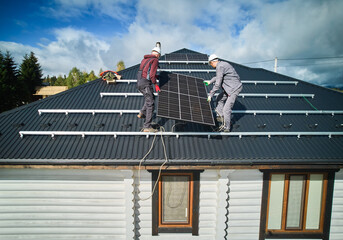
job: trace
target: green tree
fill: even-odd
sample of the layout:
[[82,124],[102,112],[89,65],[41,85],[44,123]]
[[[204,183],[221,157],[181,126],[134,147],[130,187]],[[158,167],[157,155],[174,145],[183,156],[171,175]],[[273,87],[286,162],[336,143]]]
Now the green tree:
[[25,85],[20,81],[19,77],[19,73],[16,65],[12,57],[8,51],[4,56],[0,51],[0,112],[6,111],[24,104],[29,96],[28,91]]
[[50,79],[49,85],[51,86],[55,86],[55,84],[57,80],[56,76],[52,76]]
[[69,89],[75,87],[84,83],[85,83],[85,78],[84,80],[83,75],[81,71],[75,67],[69,72],[69,74],[66,80],[67,85]]
[[36,91],[36,86],[41,86],[43,81],[43,77],[42,70],[37,58],[36,57],[32,51],[29,55],[25,55],[22,63],[20,66],[20,80],[25,83],[30,93],[30,101],[33,101],[33,95]]
[[90,81],[96,80],[98,78],[95,74],[93,70],[89,73],[89,74],[86,80],[87,82]]
[[60,74],[57,78],[57,79],[54,84],[54,86],[67,86],[65,75],[63,78]]
[[123,60],[120,60],[117,64],[117,69],[116,70],[117,72],[125,69],[125,65]]

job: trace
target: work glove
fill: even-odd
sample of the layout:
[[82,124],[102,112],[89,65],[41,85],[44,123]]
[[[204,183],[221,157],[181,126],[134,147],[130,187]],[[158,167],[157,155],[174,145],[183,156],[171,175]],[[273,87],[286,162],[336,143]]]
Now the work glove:
[[156,84],[155,85],[155,91],[157,92],[161,92],[161,91],[160,87]]
[[210,81],[203,81],[203,82],[207,87],[210,83]]
[[211,96],[209,95],[207,99],[208,102],[212,101],[211,100]]

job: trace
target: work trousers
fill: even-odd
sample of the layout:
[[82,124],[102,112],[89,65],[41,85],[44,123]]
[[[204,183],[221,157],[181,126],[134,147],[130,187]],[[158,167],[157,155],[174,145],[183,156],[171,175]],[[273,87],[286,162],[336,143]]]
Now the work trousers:
[[232,109],[237,97],[242,90],[242,85],[241,87],[231,94],[227,94],[225,91],[218,95],[217,100],[217,107],[215,109],[218,115],[224,118],[225,128],[226,129],[230,130],[231,118]]
[[146,116],[144,122],[143,128],[151,128],[152,118],[153,113],[154,109],[154,101],[155,97],[153,93],[153,89],[152,85],[145,85],[147,86],[138,87],[138,90],[143,94],[144,98],[144,104],[140,111],[140,112]]

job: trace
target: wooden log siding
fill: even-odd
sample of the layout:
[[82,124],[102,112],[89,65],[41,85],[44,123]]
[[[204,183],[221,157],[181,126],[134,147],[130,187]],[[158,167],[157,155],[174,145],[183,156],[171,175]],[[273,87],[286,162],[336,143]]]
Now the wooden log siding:
[[342,240],[343,238],[343,170],[341,170],[335,174],[334,190],[333,195],[332,213],[331,218],[330,236],[330,240]]
[[236,170],[229,174],[229,210],[228,233],[227,239],[234,240],[259,239],[260,216],[262,192],[263,174],[257,170]]
[[132,171],[78,170],[14,169],[0,169],[0,239],[10,240],[15,239],[87,239],[133,239],[133,218]]

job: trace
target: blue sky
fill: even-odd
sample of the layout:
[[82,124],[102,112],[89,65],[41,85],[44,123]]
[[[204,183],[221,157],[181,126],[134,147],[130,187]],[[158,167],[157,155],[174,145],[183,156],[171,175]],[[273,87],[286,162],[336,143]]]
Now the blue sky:
[[[138,0],[134,1],[116,0],[82,0],[20,1],[16,0],[8,1],[0,0],[0,48],[1,52],[10,51],[16,62],[21,63],[24,54],[34,51],[42,67],[44,75],[68,74],[69,70],[75,67],[85,71],[93,70],[97,73],[101,69],[114,69],[117,62],[122,59],[128,67],[140,62],[142,56],[150,51],[157,40],[162,43],[162,54],[186,48],[208,54],[215,53],[222,58],[252,67],[261,67],[273,71],[274,61],[260,62],[278,57],[278,72],[313,83],[328,86],[343,87],[343,33],[342,29],[343,21],[343,1],[337,0],[219,0]],[[316,58],[301,60],[281,60],[284,59],[303,59],[305,58]]]

